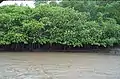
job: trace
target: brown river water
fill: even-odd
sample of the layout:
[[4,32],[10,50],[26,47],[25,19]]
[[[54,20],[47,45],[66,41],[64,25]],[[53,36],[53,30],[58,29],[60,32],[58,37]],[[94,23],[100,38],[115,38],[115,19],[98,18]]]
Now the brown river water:
[[120,56],[111,55],[107,55],[95,53],[62,53],[58,52],[52,53],[28,53],[18,53],[20,52],[14,53],[10,53],[0,53],[0,79],[120,79]]

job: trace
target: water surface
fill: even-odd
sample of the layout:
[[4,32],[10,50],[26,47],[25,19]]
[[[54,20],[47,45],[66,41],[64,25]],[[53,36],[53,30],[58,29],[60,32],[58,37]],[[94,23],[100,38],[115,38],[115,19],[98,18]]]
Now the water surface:
[[120,79],[120,56],[110,55],[106,55],[94,53],[61,53],[57,52],[55,53],[0,53],[0,79]]

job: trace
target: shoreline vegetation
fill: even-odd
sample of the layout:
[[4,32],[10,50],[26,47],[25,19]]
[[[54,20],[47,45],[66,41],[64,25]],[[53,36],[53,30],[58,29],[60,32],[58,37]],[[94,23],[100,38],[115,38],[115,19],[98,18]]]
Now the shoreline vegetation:
[[1,6],[0,9],[0,51],[32,51],[36,50],[43,51],[50,51],[55,50],[66,51],[77,50],[75,51],[89,50],[110,49],[120,45],[120,40],[120,2],[118,1],[107,1],[103,3],[100,1],[80,1],[76,3],[76,1],[74,1],[74,5],[72,1],[65,1],[63,0],[63,2],[59,4],[55,4],[38,5],[34,8],[32,8],[21,6],[13,5]]

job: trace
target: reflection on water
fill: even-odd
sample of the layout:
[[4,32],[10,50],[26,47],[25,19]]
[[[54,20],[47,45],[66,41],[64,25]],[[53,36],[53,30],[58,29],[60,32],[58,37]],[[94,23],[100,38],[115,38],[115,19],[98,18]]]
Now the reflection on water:
[[120,56],[105,55],[94,53],[59,53],[55,52],[57,53],[0,53],[0,79],[120,79]]

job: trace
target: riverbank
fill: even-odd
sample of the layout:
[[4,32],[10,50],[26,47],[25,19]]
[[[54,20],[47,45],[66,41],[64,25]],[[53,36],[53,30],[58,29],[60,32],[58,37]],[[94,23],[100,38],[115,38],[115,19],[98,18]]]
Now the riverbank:
[[90,52],[95,53],[100,53],[109,54],[116,55],[120,55],[120,46],[106,47],[91,46],[77,47],[76,45],[76,47],[64,45],[56,44],[51,44],[53,45],[48,44],[44,45],[35,44],[29,45],[31,44],[12,44],[8,45],[0,45],[0,52],[22,52],[20,53],[25,52],[62,52],[60,53],[65,52],[72,53],[70,52],[74,53],[72,52],[77,53],[92,53]]

